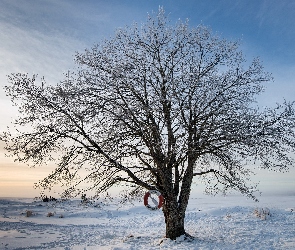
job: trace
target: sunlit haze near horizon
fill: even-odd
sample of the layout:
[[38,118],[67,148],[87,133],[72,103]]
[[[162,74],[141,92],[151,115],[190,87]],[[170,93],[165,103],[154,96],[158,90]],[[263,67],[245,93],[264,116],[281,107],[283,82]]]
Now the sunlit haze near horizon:
[[[163,6],[173,24],[179,19],[184,20],[188,18],[191,27],[203,24],[209,27],[223,37],[230,40],[241,40],[241,48],[249,61],[258,56],[261,60],[267,71],[273,73],[274,81],[268,84],[265,91],[257,100],[260,107],[274,107],[278,103],[295,100],[295,27],[295,1],[285,0],[185,0],[125,0],[112,0],[108,1],[96,0],[81,1],[77,0],[44,0],[40,1],[26,0],[21,1],[13,0],[0,0],[0,103],[1,107],[0,132],[5,131],[17,115],[17,111],[5,94],[3,87],[8,84],[7,75],[19,72],[44,76],[47,82],[55,84],[63,79],[63,73],[74,67],[74,56],[76,51],[81,52],[104,39],[112,36],[118,28],[134,23],[146,22],[147,14],[158,11],[159,6]],[[15,163],[12,158],[5,157],[4,143],[0,142],[0,197],[33,197],[38,196],[40,190],[35,190],[33,186],[35,182],[45,177],[54,169],[53,165],[31,168],[24,164]],[[256,174],[252,179],[256,182],[260,181],[260,190],[266,194],[295,194],[295,167],[286,173],[276,173],[264,170],[255,170]],[[202,186],[193,187],[195,194],[203,192]]]

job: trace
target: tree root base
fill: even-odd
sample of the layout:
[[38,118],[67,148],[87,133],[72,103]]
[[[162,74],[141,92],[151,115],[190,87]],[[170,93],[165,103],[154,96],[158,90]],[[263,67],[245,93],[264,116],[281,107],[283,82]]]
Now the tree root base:
[[196,237],[189,235],[191,234],[186,233],[182,236],[184,237],[184,241],[189,241],[190,242],[194,240],[195,238]]

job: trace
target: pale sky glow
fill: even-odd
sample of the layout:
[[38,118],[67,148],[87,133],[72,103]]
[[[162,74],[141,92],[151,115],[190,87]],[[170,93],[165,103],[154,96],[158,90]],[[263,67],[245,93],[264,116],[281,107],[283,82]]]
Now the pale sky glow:
[[[103,39],[111,36],[117,28],[131,25],[134,21],[138,23],[145,22],[148,13],[158,10],[159,6],[163,6],[166,12],[170,14],[170,18],[174,23],[179,19],[189,19],[190,26],[196,26],[202,23],[225,38],[235,40],[241,40],[241,47],[248,60],[259,55],[267,71],[273,74],[274,82],[269,84],[265,92],[258,100],[261,106],[274,106],[276,102],[281,102],[285,99],[290,101],[295,100],[295,1],[285,0],[153,0],[58,0],[42,0],[38,1],[30,0],[0,0],[0,7],[0,132],[5,131],[17,114],[16,110],[5,95],[3,86],[7,85],[7,75],[20,72],[44,76],[48,83],[55,83],[63,79],[63,74],[74,66],[73,58],[76,51],[80,52]],[[31,169],[25,165],[14,163],[12,159],[4,156],[3,143],[0,143],[0,197],[22,196],[33,197],[40,192],[33,189],[33,184],[51,172],[52,168],[48,167]],[[287,174],[276,174],[265,171],[258,172],[254,179],[261,182],[260,189],[264,192],[283,192],[295,194],[295,167]]]

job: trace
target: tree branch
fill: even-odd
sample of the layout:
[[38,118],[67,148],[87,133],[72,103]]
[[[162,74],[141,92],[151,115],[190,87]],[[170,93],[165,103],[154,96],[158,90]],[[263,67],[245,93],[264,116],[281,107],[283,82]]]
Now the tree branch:
[[214,172],[212,173],[218,173],[218,171],[214,169],[210,169],[210,170],[202,172],[192,174],[194,175],[192,176],[200,176],[206,174]]

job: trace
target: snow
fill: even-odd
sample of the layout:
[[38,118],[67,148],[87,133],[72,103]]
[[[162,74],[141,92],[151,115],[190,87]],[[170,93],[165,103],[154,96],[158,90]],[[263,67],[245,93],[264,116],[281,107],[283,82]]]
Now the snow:
[[[261,202],[256,203],[241,196],[217,197],[200,196],[191,199],[187,211],[185,220],[187,232],[196,238],[190,241],[180,237],[173,241],[164,237],[165,231],[165,225],[162,210],[152,211],[145,208],[142,201],[123,205],[115,199],[110,203],[96,202],[88,205],[82,204],[80,200],[75,200],[44,202],[31,199],[0,198],[0,249],[71,249],[75,250],[88,249],[128,250],[135,249],[223,249],[295,249],[295,196],[276,196],[260,197]],[[48,217],[50,212],[53,216]]]

